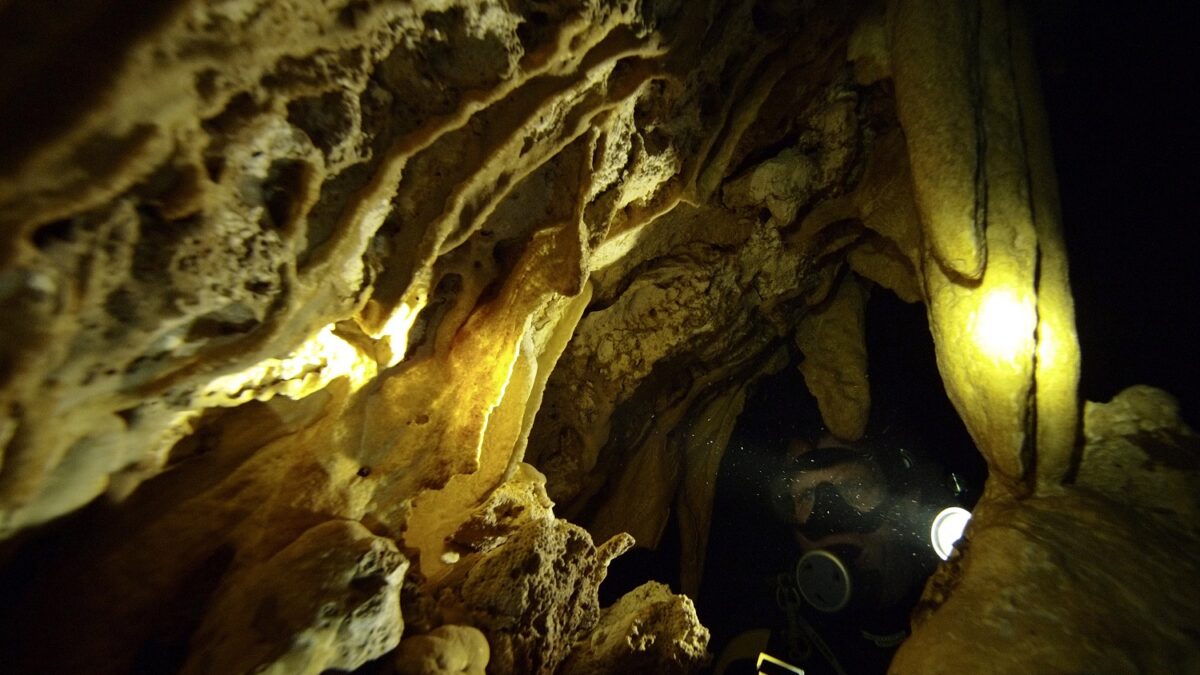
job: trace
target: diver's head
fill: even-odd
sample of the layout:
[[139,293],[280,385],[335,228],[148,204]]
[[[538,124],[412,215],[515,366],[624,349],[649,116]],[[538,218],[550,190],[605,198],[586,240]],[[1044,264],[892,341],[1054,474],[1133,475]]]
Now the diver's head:
[[809,540],[840,532],[869,532],[879,525],[881,507],[887,500],[887,479],[878,463],[868,453],[844,447],[824,447],[811,450],[789,460],[772,484],[772,498],[775,510],[781,518],[799,528]]

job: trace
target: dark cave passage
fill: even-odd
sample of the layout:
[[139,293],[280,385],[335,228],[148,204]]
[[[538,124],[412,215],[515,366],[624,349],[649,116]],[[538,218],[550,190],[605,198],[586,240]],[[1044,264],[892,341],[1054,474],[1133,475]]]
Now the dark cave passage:
[[[786,659],[788,618],[778,601],[779,576],[791,574],[803,552],[794,535],[794,529],[772,505],[772,482],[786,470],[788,444],[795,439],[817,440],[823,429],[817,405],[797,367],[798,353],[792,363],[776,374],[765,377],[753,388],[721,464],[702,588],[696,602],[700,618],[713,632],[712,644],[715,658],[736,635],[756,628],[773,630],[772,652]],[[866,308],[867,347],[873,411],[863,445],[886,452],[905,447],[946,476],[957,473],[965,490],[958,501],[968,509],[974,506],[987,474],[986,466],[948,400],[938,374],[923,305],[904,303],[886,289],[874,288]],[[905,599],[882,613],[874,605],[854,603],[838,614],[823,614],[810,608],[800,610],[851,673],[884,672],[896,645],[877,647],[861,638],[861,629],[885,639],[907,629],[908,615],[935,560],[930,555],[911,579]],[[679,589],[679,531],[673,518],[658,550],[636,549],[613,561],[601,593],[602,601],[612,601],[648,577]],[[835,672],[816,652],[803,665],[809,673]]]

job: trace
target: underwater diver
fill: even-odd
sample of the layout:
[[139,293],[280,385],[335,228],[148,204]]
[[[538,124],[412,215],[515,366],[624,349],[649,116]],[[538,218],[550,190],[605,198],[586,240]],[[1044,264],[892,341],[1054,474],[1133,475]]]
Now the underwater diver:
[[764,646],[761,634],[757,641],[762,653],[780,665],[761,662],[755,669],[728,668],[732,660],[723,654],[714,672],[803,672],[809,675],[884,672],[896,647],[907,635],[908,616],[941,554],[931,547],[930,524],[945,507],[956,504],[963,491],[961,480],[922,454],[895,443],[868,442],[846,443],[826,435],[815,441],[793,440],[766,491],[771,513],[788,526],[800,554],[793,567],[777,576],[774,600],[787,628],[771,631]]

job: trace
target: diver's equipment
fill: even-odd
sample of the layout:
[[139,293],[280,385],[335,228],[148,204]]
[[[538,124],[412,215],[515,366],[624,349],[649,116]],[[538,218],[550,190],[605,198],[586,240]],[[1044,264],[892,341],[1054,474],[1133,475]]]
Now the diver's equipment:
[[[821,673],[830,670],[820,660],[833,664],[833,672],[842,672],[833,654],[849,659],[851,666],[880,657],[868,655],[893,649],[907,634],[907,606],[940,559],[948,559],[971,514],[958,503],[967,491],[965,481],[918,454],[902,448],[880,449],[870,454],[859,449],[827,446],[798,459],[782,484],[794,504],[790,509],[803,552],[792,569],[792,581],[809,621],[804,626],[820,626],[823,649],[815,649],[819,637],[806,639],[821,656],[801,651],[778,655]],[[789,618],[789,632],[795,632],[798,622]]]
[[940,511],[933,519],[930,530],[930,541],[935,552],[943,560],[948,560],[955,545],[961,538],[968,522],[971,518],[971,513],[962,507],[952,506]]
[[770,655],[765,652],[760,652],[757,658],[756,665],[758,669],[758,675],[805,675],[805,671],[797,667]]
[[[921,460],[911,451],[901,448],[870,453],[858,449],[835,446],[826,446],[809,452],[796,460],[794,469],[783,474],[772,493],[779,505],[777,511],[784,514],[795,513],[796,499],[802,494],[808,495],[812,506],[796,525],[805,538],[819,546],[824,539],[837,535],[852,534],[870,535],[884,527],[896,535],[920,540],[942,560],[947,560],[954,545],[962,536],[971,513],[958,504],[967,491],[964,480],[956,473],[945,474],[933,463]],[[863,489],[884,489],[887,495],[883,503],[864,509],[847,502],[847,494]],[[873,486],[863,476],[864,471],[829,475],[828,471],[836,466],[870,466],[881,479]]]
[[867,533],[873,531],[879,527],[883,519],[883,510],[879,508],[863,512],[848,504],[831,483],[825,482],[820,484],[813,490],[814,502],[811,516],[805,524],[806,535],[814,539],[844,532]]
[[787,655],[793,663],[805,663],[812,657],[814,650],[830,665],[836,675],[848,675],[828,644],[810,622],[804,616],[801,594],[796,585],[794,575],[785,575],[777,577],[776,596],[776,603],[784,612],[788,625],[786,633]]
[[781,470],[770,479],[767,504],[779,518],[790,525],[792,536],[799,546],[789,570],[776,576],[775,601],[782,613],[775,614],[768,643],[753,651],[757,664],[746,654],[739,672],[782,673],[806,672],[812,675],[844,675],[849,672],[882,670],[896,647],[908,635],[908,613],[920,592],[920,585],[942,559],[947,559],[971,515],[963,506],[970,488],[960,476],[950,472],[921,452],[896,446],[848,447],[838,444],[814,445],[799,455],[790,454]]
[[804,599],[817,610],[828,613],[839,611],[847,605],[851,599],[853,583],[850,572],[845,563],[837,555],[826,549],[815,549],[804,554],[797,563],[795,571],[796,586]]

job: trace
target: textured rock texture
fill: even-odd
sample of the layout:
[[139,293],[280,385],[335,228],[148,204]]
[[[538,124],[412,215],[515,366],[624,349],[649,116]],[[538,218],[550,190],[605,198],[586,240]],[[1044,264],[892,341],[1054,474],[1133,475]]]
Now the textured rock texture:
[[362,525],[348,521],[331,521],[313,528],[261,566],[255,568],[243,578],[230,577],[213,599],[211,610],[193,638],[195,646],[183,672],[196,673],[218,672],[319,673],[332,669],[352,670],[396,648],[404,628],[400,612],[400,586],[409,563],[388,539],[373,536]]
[[[590,258],[613,229],[635,230],[678,197],[678,158],[700,146],[702,137],[644,139],[673,112],[655,109],[665,88],[694,97],[667,56],[664,41],[710,22],[709,11],[624,4],[190,1],[161,3],[4,3],[0,118],[7,138],[0,163],[2,350],[0,533],[10,537],[108,496],[73,522],[72,555],[38,568],[16,588],[9,618],[23,612],[27,628],[5,636],[4,661],[23,669],[229,672],[277,663],[281,668],[352,668],[394,647],[402,628],[425,632],[448,620],[431,598],[435,590],[478,604],[479,575],[519,560],[545,569],[513,568],[546,588],[526,622],[559,612],[554,635],[522,637],[522,627],[482,615],[495,663],[543,659],[550,669],[599,615],[594,590],[616,545],[597,555],[586,531],[570,529],[571,564],[553,566],[536,531],[563,534],[534,470],[520,463],[547,378],[590,300]],[[413,565],[396,600],[397,577],[353,576],[348,597],[322,566],[358,549],[323,533],[330,523],[360,522],[362,542],[393,541]],[[80,632],[73,650],[49,649],[47,625]],[[306,586],[267,624],[281,591],[273,583]],[[448,575],[456,559],[473,566],[482,565],[474,577]],[[447,575],[467,589],[446,588]]]
[[632,543],[627,534],[595,548],[587,531],[564,521],[547,518],[532,520],[515,531],[505,546],[479,555],[477,560],[466,559],[459,567],[462,579],[450,577],[447,587],[436,595],[443,612],[452,616],[462,615],[464,622],[477,626],[487,635],[491,651],[490,666],[497,672],[554,673],[573,646],[595,626],[599,616],[598,588],[611,558],[627,550]]
[[[5,0],[0,13],[0,409],[0,559],[7,563],[0,662],[16,672],[224,672],[380,668],[523,672],[631,667],[684,671],[702,664],[707,637],[686,600],[646,586],[605,612],[595,597],[609,560],[632,545],[656,546],[671,516],[679,520],[684,591],[699,586],[719,460],[751,386],[797,359],[834,434],[860,435],[869,406],[861,304],[870,291],[925,303],[946,389],[993,471],[968,555],[930,589],[959,587],[916,632],[897,669],[939,653],[938,621],[995,601],[969,589],[997,587],[1001,579],[1083,593],[1092,554],[1133,562],[1139,552],[1117,546],[1133,515],[1193,494],[1190,467],[1122,484],[1129,448],[1159,449],[1154,404],[1122,404],[1130,434],[1101,431],[1077,454],[1077,349],[1047,141],[1018,5],[994,0],[865,2],[369,0]],[[974,646],[1013,644],[1009,664],[1095,663],[1073,640],[1004,641],[1050,614],[1012,613],[974,635]],[[1132,622],[1145,635],[1159,595],[1146,590],[1140,614],[1116,614],[1124,596],[1099,595],[1088,609],[1115,617],[1095,637]],[[1154,644],[1175,655],[1191,616],[1169,604]],[[1056,616],[1061,638],[1089,629],[1082,604]],[[1116,639],[1108,652],[1152,670],[1156,659]],[[1164,538],[1188,521],[1155,515]]]
[[1168,394],[1146,387],[1133,387],[1104,404],[1087,403],[1083,421],[1084,457],[1076,483],[1059,493],[1016,501],[995,500],[978,510],[970,526],[968,550],[933,577],[916,616],[914,636],[901,649],[891,667],[894,673],[1004,672],[1036,665],[1037,672],[1172,673],[1200,670],[1194,630],[1200,620],[1194,581],[1194,561],[1200,558],[1200,530],[1197,526],[1197,491],[1200,486],[1200,438],[1179,420],[1176,404]]
[[404,640],[396,653],[396,672],[400,675],[438,675],[447,674],[484,675],[489,657],[489,648],[487,640],[481,632],[471,627],[444,625],[425,633]]
[[576,675],[627,672],[682,673],[693,672],[707,662],[708,631],[699,624],[694,607],[688,598],[672,594],[668,586],[656,582],[649,582],[624,595],[616,604],[603,610],[599,621],[587,640],[574,649],[561,671],[565,675]]

